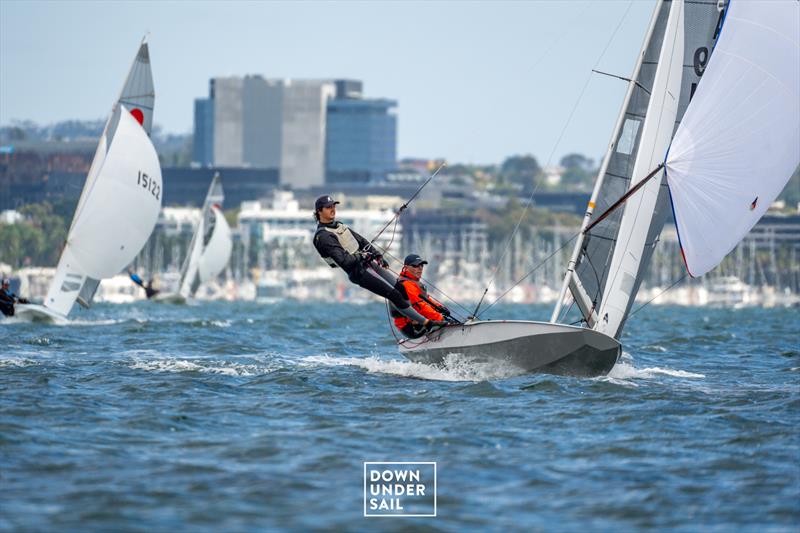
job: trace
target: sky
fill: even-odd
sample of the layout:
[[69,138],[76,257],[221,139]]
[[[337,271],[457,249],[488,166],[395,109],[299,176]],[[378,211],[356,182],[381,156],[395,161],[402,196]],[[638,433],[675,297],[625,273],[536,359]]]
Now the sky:
[[136,1],[36,1],[0,0],[0,125],[30,119],[42,125],[69,119],[104,119],[119,92],[142,36],[148,34],[156,94],[155,121],[167,133],[190,133],[193,126],[193,99],[207,96],[210,77],[256,74],[271,78],[350,78],[364,81],[364,96],[398,100],[398,157],[444,158],[452,163],[497,164],[510,155],[533,154],[541,164],[556,164],[566,153],[577,152],[598,159],[604,153],[624,95],[625,82],[590,72],[593,68],[627,77],[633,68],[655,0],[550,0],[503,2],[463,1],[424,2]]

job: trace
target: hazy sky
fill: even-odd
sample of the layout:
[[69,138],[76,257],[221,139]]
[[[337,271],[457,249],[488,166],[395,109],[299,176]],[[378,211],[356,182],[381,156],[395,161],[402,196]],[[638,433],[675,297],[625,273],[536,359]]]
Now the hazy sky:
[[[156,95],[155,122],[168,132],[191,132],[193,121],[193,98],[207,96],[209,77],[252,74],[281,78],[351,78],[363,80],[366,97],[389,97],[399,102],[399,156],[443,157],[452,162],[495,163],[512,154],[532,153],[544,164],[574,150],[597,158],[604,152],[625,90],[625,82],[590,73],[591,68],[628,76],[632,68],[654,5],[653,0],[547,0],[523,2],[278,2],[34,1],[0,0],[0,125],[25,118],[44,124],[62,120],[104,118],[121,87],[142,35],[148,31]],[[561,141],[555,145],[574,107],[575,111]],[[600,55],[620,25],[605,54]]]

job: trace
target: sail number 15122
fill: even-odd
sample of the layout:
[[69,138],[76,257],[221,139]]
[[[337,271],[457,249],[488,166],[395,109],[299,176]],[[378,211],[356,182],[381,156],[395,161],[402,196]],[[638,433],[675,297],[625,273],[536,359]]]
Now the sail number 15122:
[[140,185],[151,193],[156,199],[160,200],[161,186],[156,180],[152,178],[147,174],[139,170],[138,175],[137,184]]

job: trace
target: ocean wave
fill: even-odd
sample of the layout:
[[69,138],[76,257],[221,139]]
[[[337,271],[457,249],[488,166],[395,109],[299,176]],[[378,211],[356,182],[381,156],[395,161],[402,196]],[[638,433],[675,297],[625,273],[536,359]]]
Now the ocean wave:
[[651,379],[657,376],[662,375],[681,378],[702,379],[706,377],[704,374],[694,373],[686,371],[657,367],[651,367],[640,369],[635,367],[630,363],[626,361],[620,361],[605,378],[598,378],[601,379],[626,380],[633,379]]
[[0,358],[0,368],[6,368],[15,367],[19,368],[39,365],[41,363],[32,359],[21,357],[9,357],[5,358]]
[[129,368],[153,372],[194,372],[215,374],[236,377],[246,377],[264,375],[274,371],[275,367],[253,364],[246,364],[227,361],[209,360],[202,360],[194,361],[186,359],[152,359],[148,360],[136,359],[129,365]]
[[123,319],[112,319],[90,320],[69,320],[62,323],[56,322],[52,325],[61,326],[105,326],[118,324],[123,323],[129,321],[128,317]]
[[361,368],[371,373],[378,373],[434,381],[440,381],[461,382],[466,381],[475,382],[502,379],[516,376],[524,373],[518,368],[492,362],[482,363],[463,361],[457,356],[451,355],[447,357],[442,365],[432,365],[404,360],[380,358],[376,356],[363,357],[337,357],[326,355],[303,357],[300,364],[311,366],[353,366]]

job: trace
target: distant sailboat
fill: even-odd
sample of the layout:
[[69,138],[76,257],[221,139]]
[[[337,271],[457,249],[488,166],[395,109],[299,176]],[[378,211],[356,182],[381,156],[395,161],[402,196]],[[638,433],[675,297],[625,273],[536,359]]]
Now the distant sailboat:
[[[714,267],[750,230],[785,185],[800,160],[800,53],[798,49],[800,11],[798,2],[723,2],[667,0],[658,1],[609,146],[602,164],[551,322],[507,321],[475,321],[441,330],[423,339],[401,342],[401,353],[414,361],[439,363],[449,356],[478,361],[499,360],[527,371],[593,376],[609,372],[622,352],[619,338],[672,203],[688,270],[697,276]],[[566,291],[570,290],[586,328],[558,324]]]
[[228,264],[231,255],[232,247],[231,231],[221,207],[224,200],[224,193],[219,175],[217,172],[213,178],[204,202],[200,220],[196,228],[190,245],[188,254],[183,264],[177,293],[162,293],[155,296],[152,301],[167,303],[184,303],[188,299],[194,296],[201,284],[216,278]]
[[50,321],[64,321],[76,302],[85,307],[89,307],[101,280],[115,275],[130,263],[143,247],[153,230],[161,207],[162,186],[161,169],[156,151],[149,137],[152,126],[155,95],[151,71],[148,44],[142,41],[119,98],[114,104],[102,134],[82,191],[54,277],[43,305],[18,305],[16,316],[24,319]]

